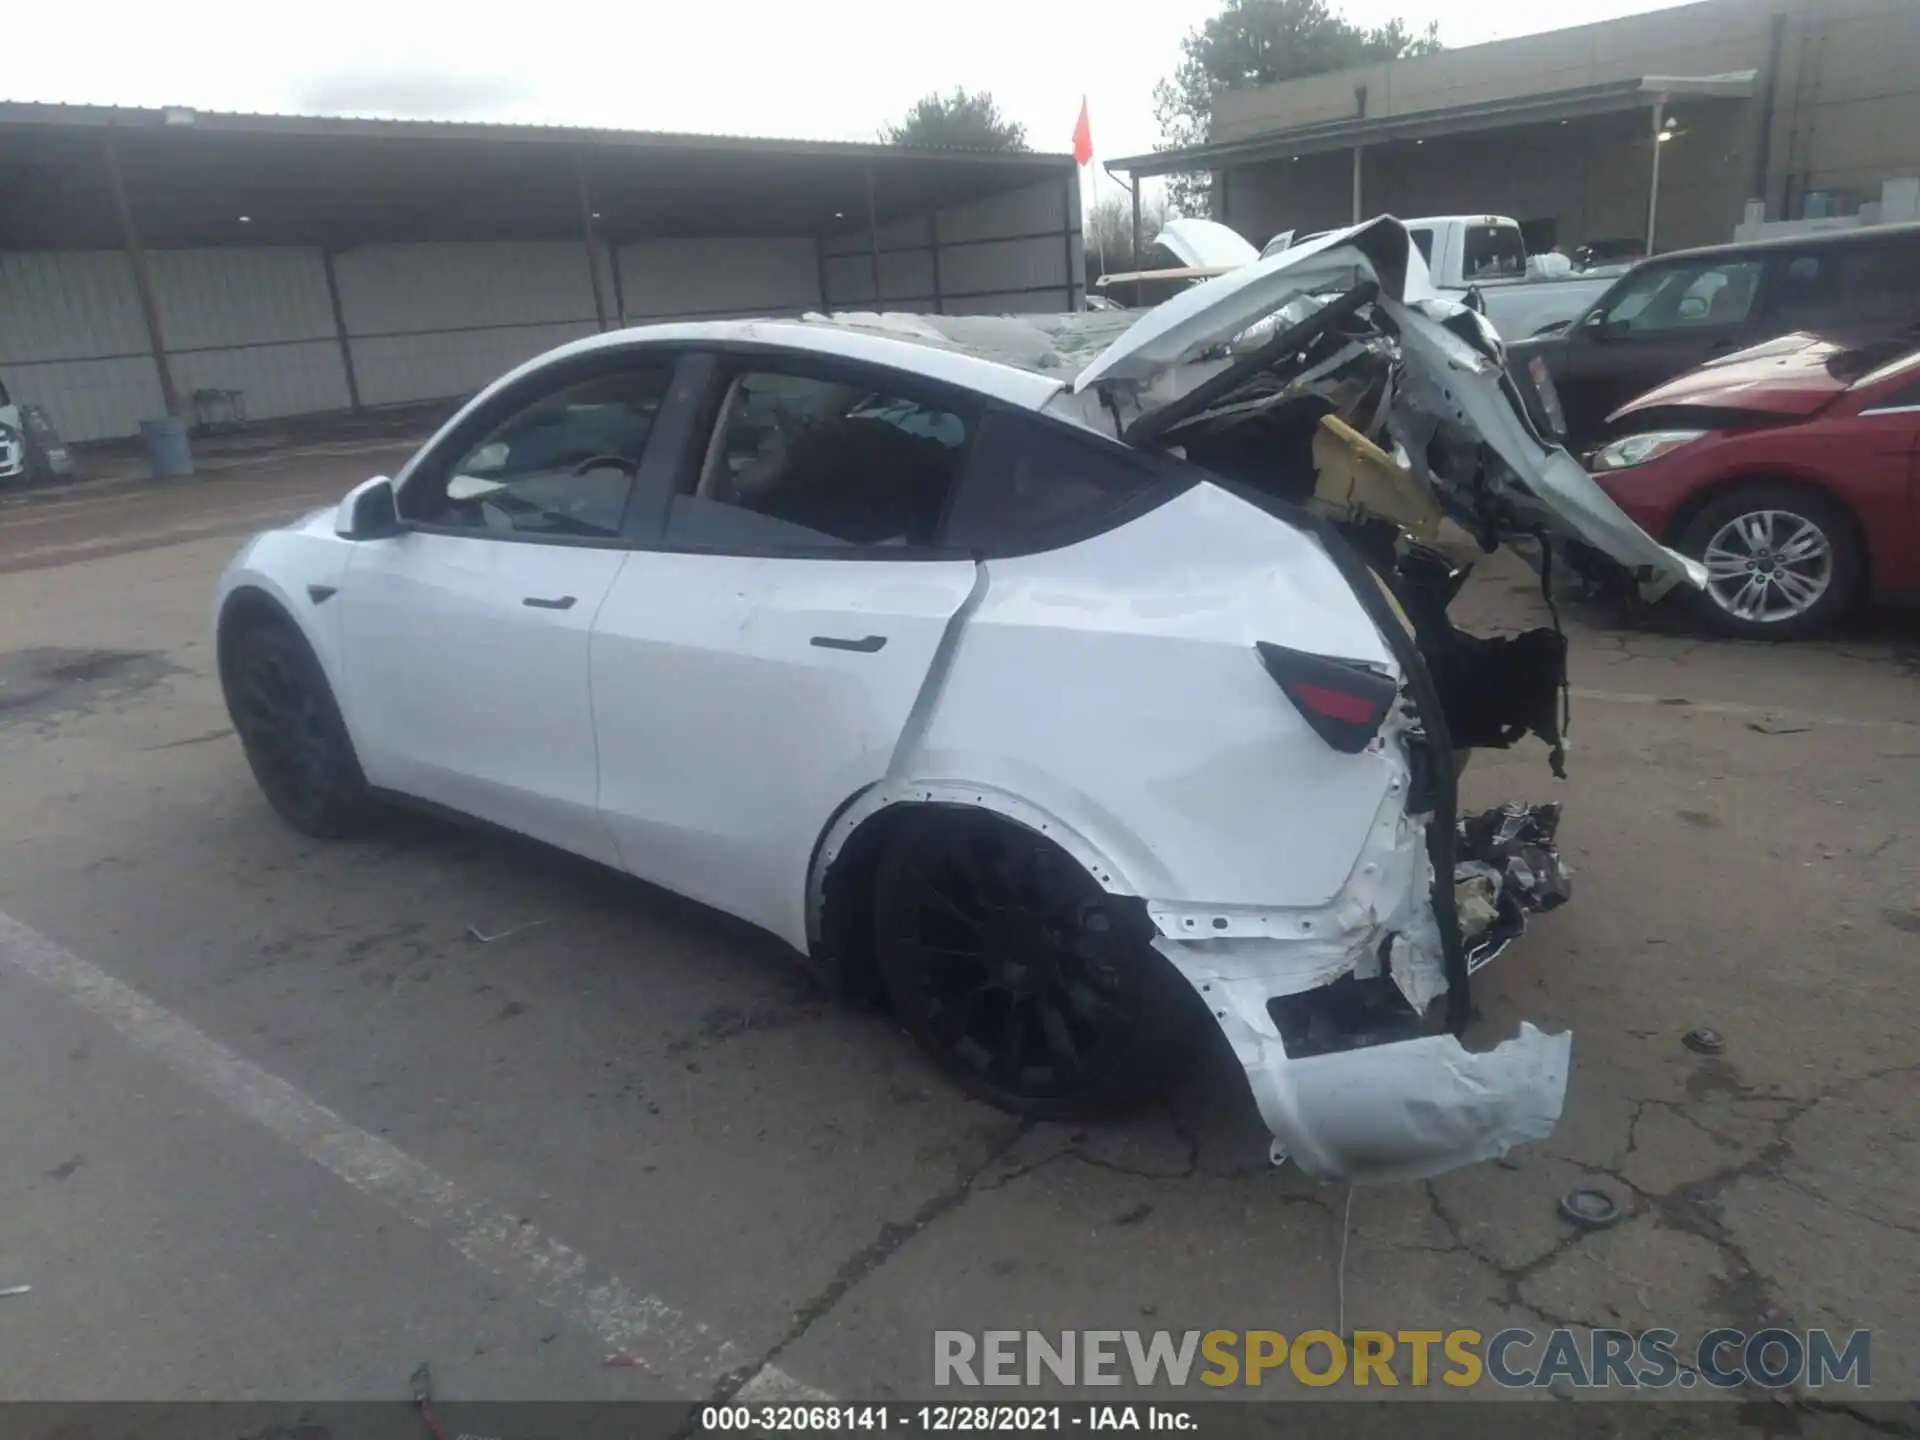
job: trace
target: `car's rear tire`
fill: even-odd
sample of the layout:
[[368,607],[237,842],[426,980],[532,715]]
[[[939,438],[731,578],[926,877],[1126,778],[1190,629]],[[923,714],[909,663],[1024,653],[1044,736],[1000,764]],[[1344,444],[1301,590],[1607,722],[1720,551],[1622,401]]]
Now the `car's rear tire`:
[[340,838],[362,829],[376,809],[325,674],[305,640],[289,622],[260,619],[240,632],[229,644],[221,666],[223,690],[230,715],[255,778],[274,810],[294,829],[317,838]]
[[880,978],[897,1018],[914,1040],[967,1091],[1009,1112],[1050,1120],[1092,1119],[1136,1104],[1164,1087],[1195,1052],[1207,1018],[1191,987],[1151,945],[1153,930],[1143,911],[1107,895],[1078,864],[1045,837],[990,813],[956,808],[931,809],[893,830],[875,876],[873,915]]
[[1863,573],[1864,558],[1856,526],[1840,507],[1816,491],[1786,483],[1766,481],[1740,485],[1714,497],[1688,520],[1678,540],[1679,550],[1709,566],[1708,589],[1687,594],[1687,602],[1698,621],[1720,634],[1745,639],[1798,639],[1826,630],[1853,602]]

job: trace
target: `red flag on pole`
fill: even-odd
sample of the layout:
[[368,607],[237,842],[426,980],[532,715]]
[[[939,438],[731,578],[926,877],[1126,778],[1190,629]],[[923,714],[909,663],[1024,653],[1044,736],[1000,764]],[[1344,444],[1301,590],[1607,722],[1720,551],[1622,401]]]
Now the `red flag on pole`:
[[1073,133],[1073,155],[1078,165],[1086,166],[1093,160],[1093,153],[1087,99],[1083,96],[1079,117]]

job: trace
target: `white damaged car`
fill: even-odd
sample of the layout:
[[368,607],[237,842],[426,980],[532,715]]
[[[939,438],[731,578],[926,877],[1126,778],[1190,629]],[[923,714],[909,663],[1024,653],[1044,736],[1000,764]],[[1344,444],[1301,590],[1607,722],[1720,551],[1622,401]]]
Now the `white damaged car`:
[[1469,749],[1537,735],[1560,756],[1565,646],[1555,630],[1490,641],[1461,634],[1445,616],[1462,574],[1435,545],[1443,512],[1489,547],[1516,533],[1573,536],[1633,569],[1651,591],[1700,580],[1695,565],[1646,537],[1527,416],[1552,396],[1521,396],[1483,319],[1435,294],[1403,226],[1389,219],[1330,235],[1212,280],[1145,314],[973,318],[879,315],[665,325],[596,336],[524,364],[468,404],[393,477],[367,480],[333,509],[249,541],[222,579],[216,611],[220,679],[249,763],[272,806],[307,834],[344,835],[391,799],[425,803],[536,837],[758,924],[806,952],[843,991],[882,990],[902,1025],[959,1084],[1005,1109],[1048,1118],[1098,1113],[1151,1092],[1212,1028],[1232,1045],[1281,1157],[1320,1177],[1430,1176],[1549,1133],[1563,1106],[1571,1039],[1532,1028],[1481,1051],[1462,1046],[1472,971],[1566,892],[1551,845],[1557,806],[1457,815],[1455,779]]

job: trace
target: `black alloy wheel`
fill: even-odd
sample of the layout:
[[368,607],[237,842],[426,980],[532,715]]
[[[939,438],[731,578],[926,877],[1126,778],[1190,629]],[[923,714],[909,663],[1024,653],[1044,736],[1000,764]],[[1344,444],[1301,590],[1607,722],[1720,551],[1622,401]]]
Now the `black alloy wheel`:
[[1040,1118],[1063,1119],[1109,1113],[1158,1089],[1189,1054],[1200,1031],[1197,1000],[1187,982],[1153,949],[1146,917],[1106,894],[1078,864],[1043,836],[985,812],[943,807],[907,821],[895,835],[881,861],[875,906],[876,942],[883,982],[899,1019],[916,1041],[968,1090],[1003,1109]]
[[370,806],[366,784],[325,676],[303,638],[284,623],[264,623],[249,629],[235,640],[221,673],[228,709],[256,780],[275,811],[296,830],[321,838],[335,838],[352,832],[366,819]]

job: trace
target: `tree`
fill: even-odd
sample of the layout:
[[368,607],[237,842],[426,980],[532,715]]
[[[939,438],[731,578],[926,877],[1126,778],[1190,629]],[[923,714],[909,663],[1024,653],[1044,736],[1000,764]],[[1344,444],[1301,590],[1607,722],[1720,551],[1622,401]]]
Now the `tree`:
[[929,94],[919,99],[900,124],[882,128],[882,139],[889,144],[925,148],[958,148],[1012,151],[1027,151],[1025,126],[1004,116],[989,91],[970,92],[956,86],[950,95]]
[[[1210,135],[1214,100],[1218,94],[1376,62],[1432,53],[1442,48],[1435,23],[1416,33],[1400,18],[1374,28],[1359,27],[1331,9],[1326,0],[1226,0],[1219,14],[1188,34],[1182,43],[1183,57],[1173,76],[1155,85],[1155,115],[1162,131],[1158,149],[1178,149],[1206,142]],[[1209,210],[1210,184],[1205,172],[1168,177],[1172,204],[1182,214],[1205,215]]]
[[[1086,214],[1085,251],[1089,284],[1103,274],[1120,274],[1147,267],[1134,252],[1131,196],[1125,193],[1104,193]],[[1142,196],[1141,219],[1141,240],[1143,249],[1150,249],[1156,236],[1169,217],[1165,194],[1150,190]]]

